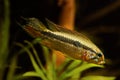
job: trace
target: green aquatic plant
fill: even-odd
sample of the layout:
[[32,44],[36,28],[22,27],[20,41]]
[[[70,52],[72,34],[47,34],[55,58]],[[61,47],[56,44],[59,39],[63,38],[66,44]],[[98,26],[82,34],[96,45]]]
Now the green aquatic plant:
[[[21,53],[26,52],[30,58],[32,65],[34,69],[34,71],[29,71],[24,73],[18,77],[17,77],[14,79],[20,80],[24,78],[31,77],[37,77],[42,79],[43,80],[89,80],[87,79],[92,80],[97,80],[95,79],[100,80],[100,79],[107,80],[113,80],[116,78],[114,77],[95,76],[89,76],[81,77],[82,72],[90,68],[95,67],[104,68],[104,66],[90,63],[84,62],[80,60],[73,60],[69,58],[66,59],[65,62],[58,67],[56,67],[56,57],[53,53],[53,55],[50,54],[49,49],[44,46],[42,46],[44,56],[46,64],[47,65],[43,65],[41,61],[38,56],[38,54],[35,48],[34,49],[34,44],[38,43],[40,40],[41,39],[37,39],[32,42],[34,43],[28,42],[30,41],[25,41],[25,43],[29,44],[26,46],[22,44],[18,43],[16,44],[22,48],[19,53]],[[32,50],[31,52],[29,48],[33,49]]]
[[1,0],[0,3],[0,80],[2,80],[5,73],[5,67],[7,64],[7,60],[9,51],[8,47],[9,43],[9,34],[10,20],[10,12],[9,7],[10,9],[9,0]]

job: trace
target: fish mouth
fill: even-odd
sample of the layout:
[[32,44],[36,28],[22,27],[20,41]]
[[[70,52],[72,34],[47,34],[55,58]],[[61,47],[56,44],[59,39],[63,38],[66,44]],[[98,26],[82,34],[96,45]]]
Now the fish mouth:
[[106,61],[101,61],[97,63],[101,65],[106,63],[104,62]]
[[98,60],[96,61],[92,59],[93,60],[86,60],[87,62],[96,64],[101,65],[105,64],[105,61],[103,60],[96,59]]

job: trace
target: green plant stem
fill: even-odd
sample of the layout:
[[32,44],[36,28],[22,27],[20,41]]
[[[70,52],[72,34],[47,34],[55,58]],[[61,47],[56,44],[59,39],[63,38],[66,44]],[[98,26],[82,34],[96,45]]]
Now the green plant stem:
[[0,26],[1,26],[0,29],[0,80],[2,80],[2,78],[4,74],[4,70],[6,62],[6,61],[8,54],[8,49],[9,35],[9,26],[10,22],[9,18],[10,14],[9,16],[10,13],[9,8],[9,0],[3,0],[4,2],[4,13],[3,11],[4,15],[2,22]]

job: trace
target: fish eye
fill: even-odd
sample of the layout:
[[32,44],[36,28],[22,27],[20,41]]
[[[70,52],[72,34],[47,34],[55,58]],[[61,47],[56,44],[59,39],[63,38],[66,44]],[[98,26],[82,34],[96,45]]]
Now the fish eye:
[[97,56],[102,57],[102,53],[98,53]]

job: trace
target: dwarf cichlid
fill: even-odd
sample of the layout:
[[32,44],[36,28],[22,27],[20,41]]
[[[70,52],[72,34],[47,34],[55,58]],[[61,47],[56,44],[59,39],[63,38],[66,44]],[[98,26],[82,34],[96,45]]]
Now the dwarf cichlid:
[[38,19],[34,18],[23,18],[24,23],[20,23],[20,24],[23,28],[26,31],[35,38],[41,37],[40,38],[42,39],[41,44],[42,44],[48,47],[49,48],[54,49],[60,51],[70,57],[74,59],[81,60],[92,63],[99,64],[103,64],[105,63],[104,58],[104,56],[101,50],[92,42],[85,36],[82,34],[75,31],[72,31],[60,26],[55,24],[52,22],[48,20],[46,20],[46,21],[48,25],[46,26],[40,21]]

